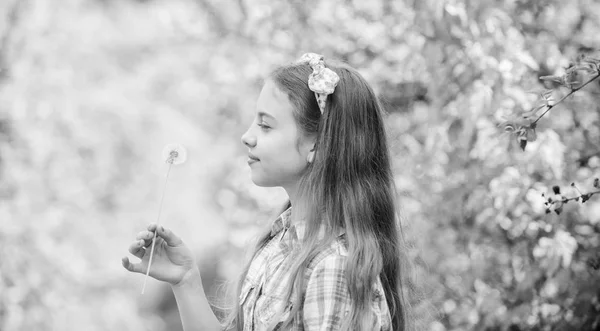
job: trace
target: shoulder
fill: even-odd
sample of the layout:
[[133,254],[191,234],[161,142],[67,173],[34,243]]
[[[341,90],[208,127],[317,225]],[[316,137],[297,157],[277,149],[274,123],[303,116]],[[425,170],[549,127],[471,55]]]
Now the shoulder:
[[345,269],[346,262],[348,258],[348,251],[344,233],[344,235],[339,236],[324,249],[317,253],[313,259],[308,264],[307,271],[310,275],[314,270],[325,269],[335,269],[343,272]]

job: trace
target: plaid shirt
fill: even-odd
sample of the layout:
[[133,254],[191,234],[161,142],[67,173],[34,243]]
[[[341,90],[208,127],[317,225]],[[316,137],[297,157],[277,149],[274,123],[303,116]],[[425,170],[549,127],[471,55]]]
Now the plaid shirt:
[[[282,322],[289,316],[292,302],[285,302],[286,286],[290,277],[291,260],[290,255],[293,243],[302,243],[304,231],[304,223],[290,227],[291,208],[283,212],[272,225],[271,238],[257,254],[253,260],[243,284],[239,299],[244,317],[243,331],[255,331],[278,330]],[[328,249],[323,250],[311,261],[305,274],[305,295],[303,305],[289,330],[294,331],[322,331],[339,330],[343,319],[349,312],[351,304],[345,274],[345,265],[347,257],[347,250],[345,242],[345,234],[342,232]],[[374,295],[371,306],[375,324],[371,330],[391,330],[391,319],[380,278],[374,285]],[[293,289],[292,298],[296,296],[296,289]]]

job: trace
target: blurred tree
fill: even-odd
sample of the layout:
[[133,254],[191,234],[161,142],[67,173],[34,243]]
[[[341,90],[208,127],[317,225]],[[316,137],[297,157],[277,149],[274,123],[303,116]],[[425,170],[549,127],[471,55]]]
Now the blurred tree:
[[[207,285],[234,278],[252,238],[271,218],[285,198],[281,190],[257,188],[250,182],[239,137],[249,123],[262,79],[277,64],[289,62],[305,51],[316,51],[351,63],[374,85],[387,107],[397,186],[400,190],[406,226],[423,292],[413,303],[423,330],[594,330],[600,326],[598,271],[588,265],[600,247],[600,204],[596,198],[581,206],[566,204],[561,214],[546,214],[542,193],[550,194],[552,185],[563,186],[563,195],[577,194],[568,184],[574,181],[584,193],[593,186],[591,180],[600,170],[600,110],[597,83],[576,93],[538,122],[536,139],[522,152],[514,139],[502,135],[497,125],[510,115],[534,107],[542,90],[555,87],[537,78],[560,74],[578,54],[600,49],[600,5],[591,1],[441,1],[292,1],[242,0],[112,1],[68,0],[55,7],[41,0],[5,1],[0,4],[0,282],[0,329],[8,331],[30,329],[80,329],[173,330],[181,327],[165,284],[151,283],[144,298],[138,296],[142,278],[129,275],[117,264],[138,230],[154,220],[164,167],[157,160],[164,143],[176,141],[187,146],[191,158],[173,174],[163,220],[197,250]],[[556,88],[556,101],[566,91]]]

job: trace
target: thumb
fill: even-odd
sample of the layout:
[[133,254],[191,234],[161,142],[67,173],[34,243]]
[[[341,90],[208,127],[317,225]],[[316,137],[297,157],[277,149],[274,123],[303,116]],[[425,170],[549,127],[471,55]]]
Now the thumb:
[[140,273],[145,274],[145,271],[140,262],[135,264],[130,262],[128,258],[129,257],[123,257],[122,260],[122,264],[124,268],[131,272]]
[[167,229],[162,226],[158,226],[158,228],[157,235],[164,239],[168,246],[175,247],[181,245],[183,242],[181,238],[174,234],[171,230]]

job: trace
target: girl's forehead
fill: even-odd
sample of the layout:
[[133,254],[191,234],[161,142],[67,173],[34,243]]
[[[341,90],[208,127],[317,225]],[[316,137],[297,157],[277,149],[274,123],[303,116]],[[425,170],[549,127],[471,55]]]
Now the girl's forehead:
[[293,107],[286,93],[280,90],[270,78],[265,83],[262,89],[257,102],[257,113],[267,113],[278,119],[282,117],[289,117],[291,120],[293,116],[292,112]]
[[263,94],[268,97],[279,101],[287,101],[287,95],[282,91],[280,89],[275,83],[272,79],[268,79],[263,86],[263,88],[261,94]]

